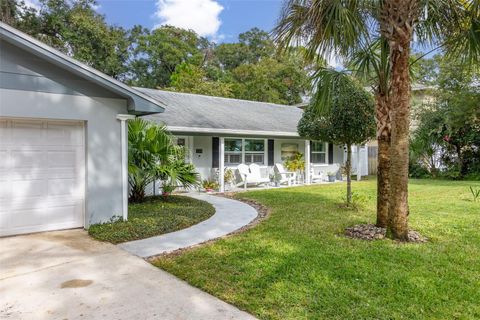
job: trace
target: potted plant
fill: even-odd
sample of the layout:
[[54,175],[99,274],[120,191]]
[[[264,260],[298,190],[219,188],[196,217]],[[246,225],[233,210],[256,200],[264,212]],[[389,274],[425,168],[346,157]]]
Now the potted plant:
[[331,182],[335,182],[336,180],[336,176],[335,172],[329,172],[327,173],[328,179],[328,181]]
[[232,186],[235,181],[235,176],[234,171],[230,168],[225,168],[224,175],[224,182],[226,186]]
[[166,201],[168,197],[169,197],[176,188],[177,187],[172,184],[170,184],[166,182],[165,181],[161,188],[162,192],[162,196]]
[[292,172],[299,172],[302,177],[305,169],[305,163],[304,156],[301,152],[296,152],[293,156],[286,160],[284,164],[287,169],[288,170]]
[[215,180],[207,179],[202,181],[202,186],[205,190],[208,193],[212,193],[216,190],[218,189],[218,184]]

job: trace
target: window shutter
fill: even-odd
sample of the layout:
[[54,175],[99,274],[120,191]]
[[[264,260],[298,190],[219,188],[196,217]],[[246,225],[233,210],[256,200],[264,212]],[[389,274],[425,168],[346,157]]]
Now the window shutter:
[[333,164],[333,145],[332,143],[328,143],[328,164]]
[[310,162],[313,163],[313,141],[311,140],[309,140],[310,148],[310,155],[309,159],[310,157]]
[[212,140],[212,168],[219,168],[219,153],[220,155],[219,148],[219,137],[213,137]]
[[268,166],[273,166],[274,164],[274,141],[273,139],[269,139],[268,142]]

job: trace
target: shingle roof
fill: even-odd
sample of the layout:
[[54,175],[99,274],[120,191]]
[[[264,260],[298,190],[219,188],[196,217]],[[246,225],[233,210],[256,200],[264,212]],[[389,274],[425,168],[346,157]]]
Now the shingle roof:
[[297,125],[302,115],[302,110],[294,106],[290,106],[268,103],[243,100],[173,92],[151,89],[135,88],[140,91],[159,101],[167,107],[164,113],[146,116],[145,118],[166,124],[172,132],[194,132],[228,134],[240,134],[282,136],[297,136]]

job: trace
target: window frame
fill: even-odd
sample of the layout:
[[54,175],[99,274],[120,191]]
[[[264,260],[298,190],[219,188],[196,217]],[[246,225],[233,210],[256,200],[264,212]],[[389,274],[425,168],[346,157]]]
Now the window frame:
[[[328,165],[328,143],[326,142],[314,140],[310,141],[312,142],[310,150],[310,162],[314,165]],[[323,162],[314,162],[313,159],[313,155],[315,154],[324,154],[325,156],[325,161]],[[313,145],[316,143],[320,143],[323,145],[324,151],[314,151]]]
[[[223,141],[232,140],[241,140],[241,151],[226,151],[224,146],[224,162],[225,166],[234,166],[240,164],[250,164],[254,163],[258,165],[265,166],[268,162],[268,139],[251,137],[247,138],[229,137],[225,137]],[[263,151],[246,151],[246,140],[255,140],[263,142]],[[251,155],[253,161],[254,155],[258,154],[263,155],[263,163],[255,162],[246,162],[246,154]],[[235,163],[227,161],[227,160],[231,154],[241,154],[241,163]]]

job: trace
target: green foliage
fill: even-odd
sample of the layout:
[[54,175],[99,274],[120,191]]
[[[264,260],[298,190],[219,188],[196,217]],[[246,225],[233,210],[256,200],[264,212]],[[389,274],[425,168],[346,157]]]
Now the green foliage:
[[131,76],[129,82],[136,86],[151,88],[169,87],[171,81],[170,79],[177,66],[183,63],[188,63],[199,67],[204,58],[204,51],[208,48],[209,44],[207,40],[198,36],[193,30],[186,30],[171,26],[163,26],[151,31],[140,26],[135,26],[131,32],[132,41],[134,46],[133,54],[133,58],[129,65]]
[[475,188],[471,186],[469,188],[473,197],[473,201],[476,202],[480,197],[480,188]]
[[129,42],[127,38],[127,32],[123,28],[107,25],[104,17],[96,12],[92,7],[97,4],[95,0],[68,1],[64,0],[41,0],[41,8],[38,12],[31,8],[26,11],[20,10],[22,17],[13,25],[24,31],[63,52],[117,79],[122,79],[127,70],[127,62],[129,58]]
[[432,83],[437,84],[438,88],[430,101],[417,108],[415,118],[416,127],[411,136],[410,152],[411,162],[424,168],[433,176],[438,175],[445,178],[460,179],[468,175],[480,172],[480,109],[478,105],[480,101],[480,91],[477,85],[479,78],[478,72],[470,69],[460,62],[439,56],[430,59],[434,66],[435,72],[432,77]]
[[227,183],[234,183],[235,181],[235,174],[233,169],[229,168],[225,168],[224,175],[224,182]]
[[218,182],[216,180],[206,179],[202,181],[202,187],[206,190],[218,190],[219,186]]
[[165,190],[170,192],[180,186],[187,188],[195,187],[198,183],[198,174],[195,170],[194,166],[185,162],[185,152],[183,148],[173,143],[173,138],[167,131],[165,126],[160,126],[142,119],[138,118],[129,122],[128,128],[129,154],[129,178],[130,192],[129,199],[133,202],[140,202],[144,200],[145,196],[145,189],[149,184],[158,179],[162,180]]
[[[301,136],[313,140],[328,141],[340,145],[346,145],[363,144],[375,135],[374,103],[370,95],[353,80],[350,76],[325,69],[325,73],[333,75],[327,77],[323,76],[319,77],[316,85],[317,90],[311,103],[306,109],[304,114],[298,125],[298,131]],[[329,105],[329,110],[320,109],[324,105]]]
[[170,82],[170,89],[174,91],[214,96],[227,97],[233,97],[232,88],[232,84],[219,81],[215,81],[209,80],[205,70],[200,67],[186,63],[183,63],[176,66],[175,72],[171,75]]
[[276,54],[274,44],[267,33],[255,28],[240,35],[238,43],[221,44],[206,52],[204,62],[200,65],[189,63],[178,64],[170,79],[170,89],[176,91],[259,101],[284,104],[296,104],[302,101],[301,97],[309,90],[310,86],[307,74],[309,68],[305,63],[297,49],[281,55]]
[[270,209],[270,217],[248,231],[175,255],[160,257],[154,264],[195,286],[262,319],[440,319],[477,319],[480,315],[480,292],[477,285],[480,260],[479,205],[472,202],[468,186],[480,187],[480,182],[432,180],[411,180],[409,187],[411,227],[431,240],[425,244],[411,243],[400,244],[387,239],[373,242],[347,238],[342,235],[346,227],[371,221],[375,218],[376,198],[376,180],[354,182],[355,192],[363,199],[357,211],[337,206],[344,184],[333,184],[284,189],[265,190],[240,193],[238,197],[257,201]]
[[213,206],[206,202],[182,196],[172,196],[167,199],[157,196],[155,197],[148,197],[144,202],[140,203],[129,204],[129,214],[128,221],[123,221],[119,218],[103,224],[95,224],[90,226],[88,230],[89,235],[98,240],[103,241],[107,241],[115,244],[123,242],[137,240],[159,235],[183,229],[207,219],[215,213]]
[[301,152],[296,152],[294,155],[285,161],[285,166],[289,171],[294,172],[301,171],[302,173],[305,169],[305,163],[304,156]]

